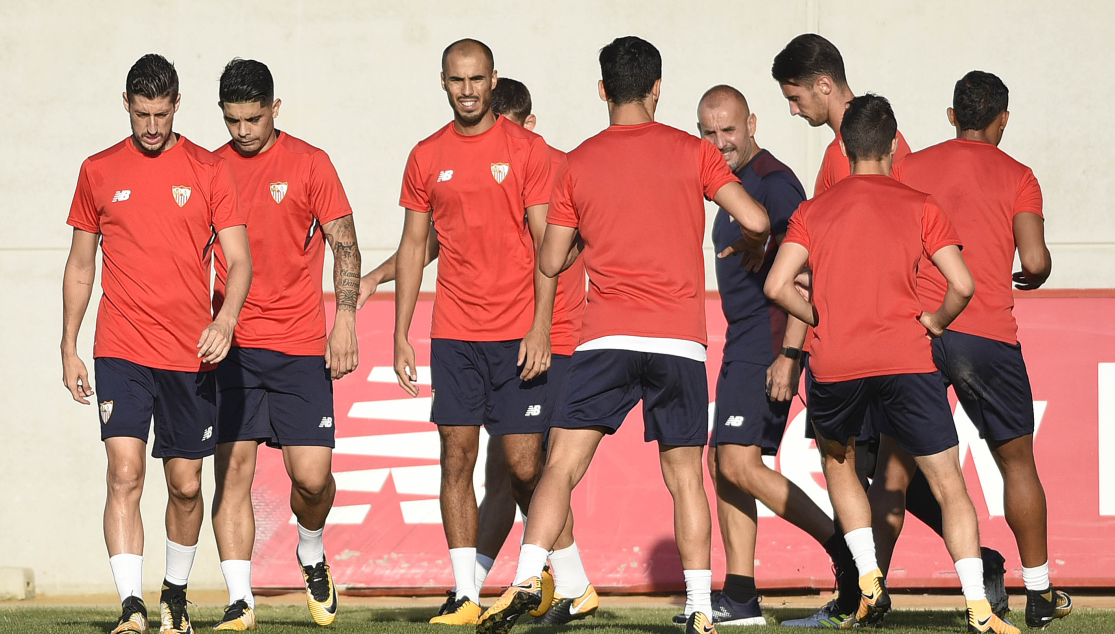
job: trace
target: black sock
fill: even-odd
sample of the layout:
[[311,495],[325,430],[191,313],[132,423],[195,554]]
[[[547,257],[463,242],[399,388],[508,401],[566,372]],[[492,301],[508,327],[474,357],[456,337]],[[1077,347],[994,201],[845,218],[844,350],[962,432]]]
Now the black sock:
[[838,530],[822,545],[829,555],[835,567],[839,603],[844,611],[858,605],[861,592],[858,583],[858,570],[842,533]]
[[750,601],[757,596],[757,592],[754,577],[730,574],[726,574],[723,592],[731,600],[738,603],[745,603]]
[[186,593],[187,585],[182,585],[172,584],[164,578],[162,594],[180,594],[184,595]]

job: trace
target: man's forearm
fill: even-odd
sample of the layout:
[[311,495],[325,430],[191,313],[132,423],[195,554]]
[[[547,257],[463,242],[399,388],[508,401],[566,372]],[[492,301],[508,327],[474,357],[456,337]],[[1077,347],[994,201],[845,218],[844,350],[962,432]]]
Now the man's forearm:
[[936,323],[942,328],[946,328],[957,318],[967,305],[971,299],[956,291],[951,285],[947,288],[944,299],[934,316]]
[[224,302],[214,321],[224,321],[234,324],[238,321],[239,314],[244,304],[251,285],[252,277],[252,268],[250,262],[237,261],[229,263]]
[[63,331],[61,345],[63,352],[75,352],[79,330],[90,300],[95,279],[95,271],[76,268],[71,266],[67,266],[64,273],[63,286]]
[[784,334],[783,343],[783,347],[788,348],[802,349],[808,332],[808,325],[804,322],[792,315],[788,315],[788,318]]
[[545,276],[537,266],[534,272],[535,306],[535,310],[532,328],[543,328],[548,334],[552,325],[552,319],[558,281],[556,277],[552,278]]
[[[780,285],[777,295],[771,299],[790,315],[789,316],[811,326],[816,326],[816,319],[813,306],[802,297],[794,288],[792,283]],[[804,335],[801,340],[804,341]]]
[[395,299],[396,307],[395,340],[407,340],[422,281],[423,271],[422,263],[424,250],[421,246],[417,247],[403,244],[395,255],[395,270],[396,276]]
[[334,265],[333,272],[334,288],[336,299],[336,310],[338,317],[343,313],[355,313],[360,289],[360,280],[361,254],[354,236],[351,241],[339,240],[333,243]]

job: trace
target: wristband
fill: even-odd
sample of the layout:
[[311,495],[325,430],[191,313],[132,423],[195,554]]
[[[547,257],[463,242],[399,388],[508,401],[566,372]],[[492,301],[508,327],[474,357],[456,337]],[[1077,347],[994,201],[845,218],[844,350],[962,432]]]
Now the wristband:
[[803,352],[801,348],[783,347],[781,350],[781,355],[793,360],[799,360],[802,356]]

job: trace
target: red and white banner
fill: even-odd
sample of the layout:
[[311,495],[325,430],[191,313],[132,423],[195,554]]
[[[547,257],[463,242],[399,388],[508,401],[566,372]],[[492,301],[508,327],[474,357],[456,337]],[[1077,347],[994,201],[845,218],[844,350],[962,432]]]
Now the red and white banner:
[[[412,399],[397,386],[392,368],[393,302],[371,300],[359,314],[360,369],[335,384],[337,444],[333,465],[338,491],[325,533],[325,544],[336,581],[351,588],[390,589],[435,593],[452,585],[450,563],[440,521],[438,437],[429,419],[430,398],[428,369],[420,368],[420,397]],[[1035,454],[1049,503],[1050,569],[1055,583],[1066,587],[1115,585],[1115,376],[1115,297],[1019,298],[1015,312],[1033,389],[1037,426]],[[606,439],[573,498],[577,540],[591,580],[597,588],[640,592],[673,590],[683,587],[680,560],[673,541],[671,499],[662,483],[655,446],[643,443],[641,415],[637,407],[617,434]],[[289,484],[280,452],[262,448],[253,495],[258,527],[252,579],[257,587],[299,587],[302,581],[293,556],[298,537],[288,504]],[[829,560],[820,546],[801,531],[761,508],[756,573],[760,588],[832,588]],[[955,412],[965,476],[979,516],[982,542],[1006,555],[1009,585],[1021,586],[1020,565],[1013,537],[1002,514],[1002,480],[991,456],[960,408]],[[911,517],[899,542],[889,580],[891,587],[958,587],[952,563],[940,538]],[[816,450],[803,434],[804,416],[800,400],[796,400],[780,452],[772,464],[831,512]],[[707,367],[711,394],[719,369],[725,325],[717,299],[708,300],[710,344]],[[428,364],[431,301],[422,300],[416,312],[411,336],[420,366]],[[491,585],[508,584],[513,573],[521,526],[518,522],[489,580]],[[713,578],[723,578],[723,550],[714,519]],[[477,498],[483,495],[482,469],[477,470]]]

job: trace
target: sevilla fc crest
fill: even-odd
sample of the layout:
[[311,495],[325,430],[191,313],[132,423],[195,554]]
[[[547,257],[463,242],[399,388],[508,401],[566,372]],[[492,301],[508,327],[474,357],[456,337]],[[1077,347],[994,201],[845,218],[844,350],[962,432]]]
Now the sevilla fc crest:
[[100,403],[99,408],[100,413],[100,417],[103,423],[107,424],[112,414],[113,410],[113,401],[105,401]]
[[287,192],[289,183],[285,182],[270,183],[270,194],[277,204],[282,202]]
[[506,177],[509,171],[509,163],[491,163],[491,172],[497,183],[502,183]]
[[172,194],[176,203],[181,207],[185,205],[189,199],[191,194],[191,188],[184,186],[172,186]]

